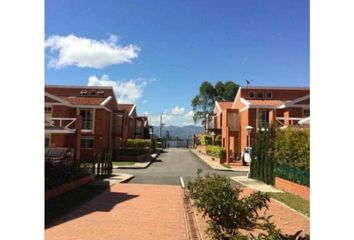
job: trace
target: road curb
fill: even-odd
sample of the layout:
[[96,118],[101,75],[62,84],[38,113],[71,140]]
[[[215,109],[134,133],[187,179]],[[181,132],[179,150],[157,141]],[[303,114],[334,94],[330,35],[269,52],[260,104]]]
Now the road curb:
[[[149,167],[152,162],[156,159],[163,150],[159,150],[156,154],[156,156],[155,157],[151,157],[153,158],[144,166],[138,167],[140,166],[133,167],[135,166],[119,166],[115,168],[112,169],[145,169]],[[152,155],[151,153],[150,157]]]
[[242,173],[245,172],[249,172],[249,170],[239,170],[231,169],[224,167],[226,168],[217,168],[212,165],[207,161],[206,161],[200,157],[200,156],[190,149],[190,153],[191,151],[195,156],[199,157],[197,158],[199,159],[210,167],[215,170],[223,171],[236,172]]

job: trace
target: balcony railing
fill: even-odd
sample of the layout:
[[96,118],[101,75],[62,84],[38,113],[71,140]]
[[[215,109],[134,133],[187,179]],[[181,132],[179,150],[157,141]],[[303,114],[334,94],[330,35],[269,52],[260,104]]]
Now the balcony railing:
[[55,117],[51,117],[49,118],[45,118],[45,128],[46,132],[54,131],[58,132],[62,131],[63,132],[74,132],[75,130],[75,126],[76,118],[67,118]]

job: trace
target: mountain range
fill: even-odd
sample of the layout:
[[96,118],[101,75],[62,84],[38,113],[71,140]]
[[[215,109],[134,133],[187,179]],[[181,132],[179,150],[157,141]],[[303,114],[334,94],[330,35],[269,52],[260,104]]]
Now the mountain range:
[[[173,137],[177,137],[183,139],[192,139],[192,135],[195,134],[205,133],[204,132],[204,128],[200,126],[192,125],[188,125],[184,126],[163,126],[162,131],[162,136],[166,136],[166,132],[168,131],[170,136],[173,138]],[[160,136],[160,126],[153,126],[153,130],[155,135]]]

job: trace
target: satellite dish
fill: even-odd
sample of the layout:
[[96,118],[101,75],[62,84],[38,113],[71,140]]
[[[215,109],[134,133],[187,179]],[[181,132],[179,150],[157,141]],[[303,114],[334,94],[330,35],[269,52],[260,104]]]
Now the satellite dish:
[[243,157],[245,162],[248,163],[252,162],[251,161],[251,158],[249,153],[245,152]]

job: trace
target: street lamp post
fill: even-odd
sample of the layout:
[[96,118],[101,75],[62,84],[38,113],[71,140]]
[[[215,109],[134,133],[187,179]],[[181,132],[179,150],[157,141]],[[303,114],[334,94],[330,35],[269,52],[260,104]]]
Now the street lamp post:
[[250,147],[250,138],[251,136],[250,135],[253,128],[252,126],[247,126],[246,128],[248,135],[248,147]]

